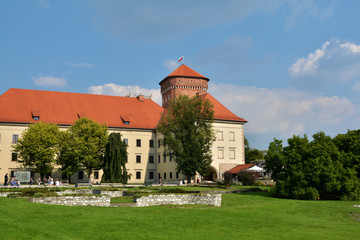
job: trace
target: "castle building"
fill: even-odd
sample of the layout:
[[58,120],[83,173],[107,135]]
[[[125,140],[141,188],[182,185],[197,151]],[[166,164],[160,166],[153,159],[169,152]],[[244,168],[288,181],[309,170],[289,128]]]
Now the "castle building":
[[[100,123],[106,124],[111,132],[120,132],[123,140],[128,144],[128,155],[126,167],[131,176],[129,183],[146,183],[157,182],[161,176],[163,182],[176,183],[187,177],[176,171],[176,163],[171,157],[164,155],[161,136],[156,130],[162,114],[171,99],[183,94],[191,96],[198,94],[203,94],[205,98],[210,100],[214,106],[214,120],[213,127],[216,134],[216,140],[213,144],[212,150],[213,158],[210,174],[206,176],[202,176],[204,180],[220,181],[224,172],[238,165],[245,163],[244,150],[244,125],[247,121],[235,115],[207,92],[209,79],[183,64],[160,82],[162,98],[162,107],[150,99],[143,96],[127,97],[48,91],[17,89],[9,89],[0,96],[0,176],[4,176],[7,172],[10,176],[19,171],[30,171],[33,179],[37,178],[32,169],[24,166],[21,160],[13,149],[13,144],[16,144],[22,133],[31,123],[44,122],[57,124],[62,130],[71,126],[77,118],[86,117]],[[88,178],[81,169],[73,178],[80,182],[88,182]],[[100,182],[102,170],[95,170],[91,178],[91,182]],[[52,176],[60,179],[64,176],[57,170],[53,171]]]

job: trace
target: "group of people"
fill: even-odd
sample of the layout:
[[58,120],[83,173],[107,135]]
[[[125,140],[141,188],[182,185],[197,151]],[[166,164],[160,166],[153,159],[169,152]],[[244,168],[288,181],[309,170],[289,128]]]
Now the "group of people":
[[[61,179],[60,182],[57,178],[54,183],[54,180],[50,175],[48,179],[45,178],[47,177],[44,177],[44,183],[48,183],[49,186],[61,186],[63,185]],[[42,181],[41,182],[41,178],[38,179],[38,184],[41,185]]]
[[[10,182],[9,180],[9,176],[7,172],[4,177],[4,186],[8,186],[9,185],[17,187],[21,186],[21,184],[20,182],[15,176],[11,177]],[[50,186],[61,186],[63,185],[61,179],[60,182],[57,178],[54,182],[54,180],[50,175],[48,179],[44,178],[44,183],[46,183]],[[39,176],[38,183],[38,185],[41,185],[43,182]],[[29,183],[31,185],[33,185],[33,180],[31,177]]]
[[[10,181],[10,185],[13,186],[21,186],[21,184],[19,180],[14,177],[16,176],[13,176]],[[6,175],[4,177],[4,186],[7,186],[8,185],[9,177],[8,179],[8,175],[6,172]]]

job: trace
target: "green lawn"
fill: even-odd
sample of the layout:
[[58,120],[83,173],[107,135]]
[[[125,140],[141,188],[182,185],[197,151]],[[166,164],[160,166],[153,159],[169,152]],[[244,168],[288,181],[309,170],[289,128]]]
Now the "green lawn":
[[266,193],[243,193],[241,194],[223,194],[223,207],[194,206],[161,206],[141,208],[87,207],[73,207],[37,204],[29,202],[25,199],[16,199],[0,198],[0,239],[45,239],[50,240],[63,239],[197,239],[302,239],[359,239],[360,233],[360,222],[353,221],[349,212],[360,212],[359,208],[351,207],[360,202],[332,201],[304,201],[279,199],[268,197]]

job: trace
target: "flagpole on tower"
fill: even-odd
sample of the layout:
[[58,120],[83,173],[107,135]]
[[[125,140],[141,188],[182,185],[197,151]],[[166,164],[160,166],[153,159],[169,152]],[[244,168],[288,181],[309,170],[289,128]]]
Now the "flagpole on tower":
[[178,63],[179,62],[183,61],[183,65],[184,63],[184,56],[182,56],[178,59]]

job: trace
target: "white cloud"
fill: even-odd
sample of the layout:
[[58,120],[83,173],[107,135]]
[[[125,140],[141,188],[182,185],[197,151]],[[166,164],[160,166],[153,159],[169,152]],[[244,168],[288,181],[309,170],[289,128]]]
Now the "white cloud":
[[172,71],[179,67],[179,65],[180,65],[178,61],[174,60],[165,60],[164,59],[163,64],[168,70]]
[[130,95],[135,97],[136,96],[141,94],[145,96],[151,96],[152,100],[160,105],[161,105],[162,99],[159,89],[149,89],[141,88],[138,86],[123,86],[112,83],[107,83],[107,84],[95,86],[92,86],[88,88],[88,92],[94,94],[108,95],[121,96],[126,96]]
[[290,74],[294,77],[304,75],[311,74],[315,73],[319,65],[319,60],[324,56],[326,52],[326,49],[330,44],[329,40],[323,44],[321,49],[317,49],[314,53],[310,53],[307,58],[302,57],[298,60],[292,65],[290,66],[288,70]]
[[351,52],[356,53],[360,53],[360,45],[356,45],[356,44],[349,42],[347,42],[343,44],[340,44],[340,47],[343,48],[347,48],[351,50]]
[[236,115],[245,118],[249,122],[245,125],[246,135],[253,135],[268,143],[274,138],[288,138],[295,134],[298,135],[307,134],[310,136],[318,131],[325,131],[326,134],[336,134],[342,132],[346,132],[347,129],[354,129],[359,126],[359,122],[360,112],[355,110],[360,108],[358,103],[351,102],[348,98],[335,96],[327,97],[317,93],[313,93],[291,89],[272,89],[244,86],[239,86],[227,84],[209,84],[209,92]]
[[288,69],[289,74],[292,76],[292,80],[294,84],[304,89],[323,90],[321,91],[332,89],[334,93],[338,90],[340,85],[347,87],[348,91],[360,77],[360,45],[351,42],[338,40],[332,40],[324,43],[321,48],[317,49],[306,57],[303,57],[295,61]]
[[68,62],[65,64],[73,67],[83,67],[90,68],[95,66],[94,64],[88,63],[84,63],[82,62],[78,63]]
[[[277,139],[286,139],[296,135],[308,134],[310,136],[319,131],[325,131],[326,134],[334,135],[345,132],[349,129],[357,129],[360,124],[360,112],[355,110],[360,109],[359,103],[355,103],[345,97],[331,96],[324,96],[318,93],[314,93],[285,88],[281,89],[270,89],[246,86],[242,86],[227,84],[209,84],[209,92],[226,107],[238,116],[249,121],[245,126],[246,136],[251,136],[256,139],[254,147],[262,149],[265,149],[275,136]],[[152,99],[161,106],[161,95],[159,89],[145,89],[138,86],[123,86],[109,83],[103,85],[93,86],[89,87],[88,92],[94,94],[100,94],[122,96],[143,94],[146,96],[152,95]]]
[[60,78],[54,77],[50,75],[51,76],[46,76],[34,77],[32,78],[35,84],[39,86],[52,87],[61,87],[66,85],[67,83],[66,79],[62,78]]

